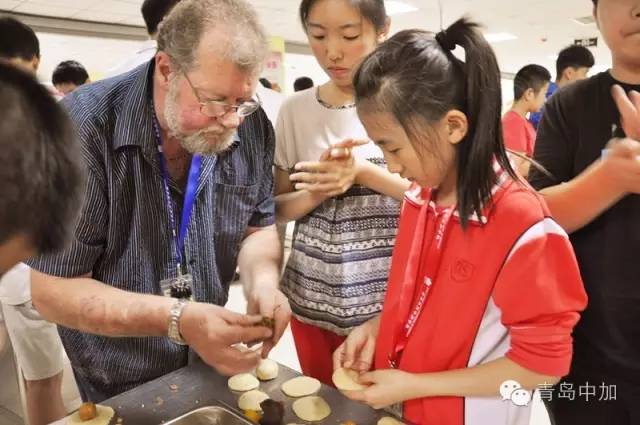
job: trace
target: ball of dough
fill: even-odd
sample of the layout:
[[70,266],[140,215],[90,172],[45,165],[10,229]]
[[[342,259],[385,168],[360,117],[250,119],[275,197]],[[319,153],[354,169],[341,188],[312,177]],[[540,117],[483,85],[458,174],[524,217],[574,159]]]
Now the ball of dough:
[[295,401],[292,406],[294,413],[302,420],[310,422],[314,422],[323,420],[331,414],[331,410],[329,405],[323,398],[316,396],[312,396],[308,397],[305,397]]
[[271,380],[277,378],[279,372],[279,368],[278,363],[270,359],[264,359],[260,361],[260,362],[256,370],[256,374],[259,379],[264,381]]
[[397,419],[390,417],[382,417],[377,423],[377,425],[404,425],[404,423],[397,420]]
[[259,387],[259,382],[257,378],[250,374],[245,373],[232,376],[228,381],[228,386],[232,391],[237,392],[244,392],[256,389]]
[[265,400],[270,398],[266,393],[258,390],[253,390],[245,393],[240,396],[238,400],[238,407],[242,410],[262,411],[260,404]]
[[115,414],[114,410],[108,406],[96,405],[96,416],[92,419],[85,421],[81,419],[78,411],[77,411],[69,417],[67,424],[70,425],[108,425],[111,421]]
[[321,386],[320,381],[314,378],[304,376],[300,376],[287,381],[282,384],[281,389],[287,396],[296,398],[301,397],[308,396],[314,394],[320,390]]
[[359,391],[367,388],[357,382],[358,378],[358,373],[351,369],[340,368],[335,370],[332,376],[332,380],[337,389],[344,391]]

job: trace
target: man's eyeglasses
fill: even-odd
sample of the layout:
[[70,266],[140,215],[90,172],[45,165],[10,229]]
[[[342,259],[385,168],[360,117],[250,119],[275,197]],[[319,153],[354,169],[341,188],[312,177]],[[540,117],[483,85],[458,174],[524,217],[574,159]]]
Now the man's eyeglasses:
[[233,110],[240,118],[245,117],[253,113],[261,106],[261,101],[256,93],[256,100],[247,101],[237,105],[231,105],[223,101],[209,100],[202,100],[186,73],[182,72],[199,103],[201,113],[206,116],[213,118],[219,118],[224,116]]

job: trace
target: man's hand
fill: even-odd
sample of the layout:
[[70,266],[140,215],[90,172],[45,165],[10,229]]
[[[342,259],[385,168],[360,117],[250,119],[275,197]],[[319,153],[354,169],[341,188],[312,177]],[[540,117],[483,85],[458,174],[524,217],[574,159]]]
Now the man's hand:
[[272,338],[264,341],[262,349],[262,357],[266,358],[270,352],[280,339],[288,326],[291,315],[291,310],[286,296],[279,290],[272,285],[265,284],[260,286],[259,284],[255,285],[248,297],[247,313],[250,314],[274,319],[274,326]]
[[620,113],[621,117],[621,124],[625,133],[628,138],[640,141],[640,94],[636,91],[632,91],[627,94],[622,87],[616,84],[612,88],[612,95]]
[[234,347],[235,344],[272,338],[273,334],[271,330],[259,325],[261,321],[261,316],[250,316],[238,314],[218,306],[204,303],[189,303],[184,309],[180,322],[180,333],[190,347],[195,350],[205,362],[213,367],[223,375],[231,375],[248,371],[256,367],[260,359],[260,355],[252,350],[242,351]]

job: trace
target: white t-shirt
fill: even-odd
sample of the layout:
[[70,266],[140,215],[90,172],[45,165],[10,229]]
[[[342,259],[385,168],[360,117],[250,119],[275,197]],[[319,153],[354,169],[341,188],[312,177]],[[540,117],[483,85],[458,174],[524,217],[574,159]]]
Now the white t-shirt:
[[135,55],[123,62],[110,69],[106,73],[105,78],[107,78],[122,74],[131,70],[151,60],[155,55],[157,51],[157,41],[150,39],[142,43],[138,51],[136,51]]
[[283,102],[285,98],[282,94],[275,91],[267,88],[258,83],[256,89],[256,91],[262,103],[262,107],[264,110],[268,118],[271,122],[274,129],[277,123],[279,112],[281,108]]
[[6,273],[5,274],[0,281],[0,302],[9,305],[20,305],[26,303],[31,300],[30,275],[30,268],[25,264],[19,263]]
[[[347,138],[369,140],[366,132],[358,118],[355,107],[337,108],[330,108],[321,104],[317,98],[317,86],[294,94],[286,99],[281,109],[276,128],[276,140],[275,163],[280,169],[291,170],[298,161],[317,161],[325,150],[332,145],[341,142]],[[381,150],[373,143],[354,148],[353,153],[356,158],[362,159],[383,158]]]

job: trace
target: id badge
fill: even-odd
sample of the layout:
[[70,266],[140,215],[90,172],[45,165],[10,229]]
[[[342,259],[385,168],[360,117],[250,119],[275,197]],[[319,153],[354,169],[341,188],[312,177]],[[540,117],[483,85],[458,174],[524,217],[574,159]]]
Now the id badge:
[[193,294],[193,279],[191,274],[183,274],[176,277],[163,280],[160,283],[162,295],[169,297],[180,299],[188,299],[192,301],[196,301]]

